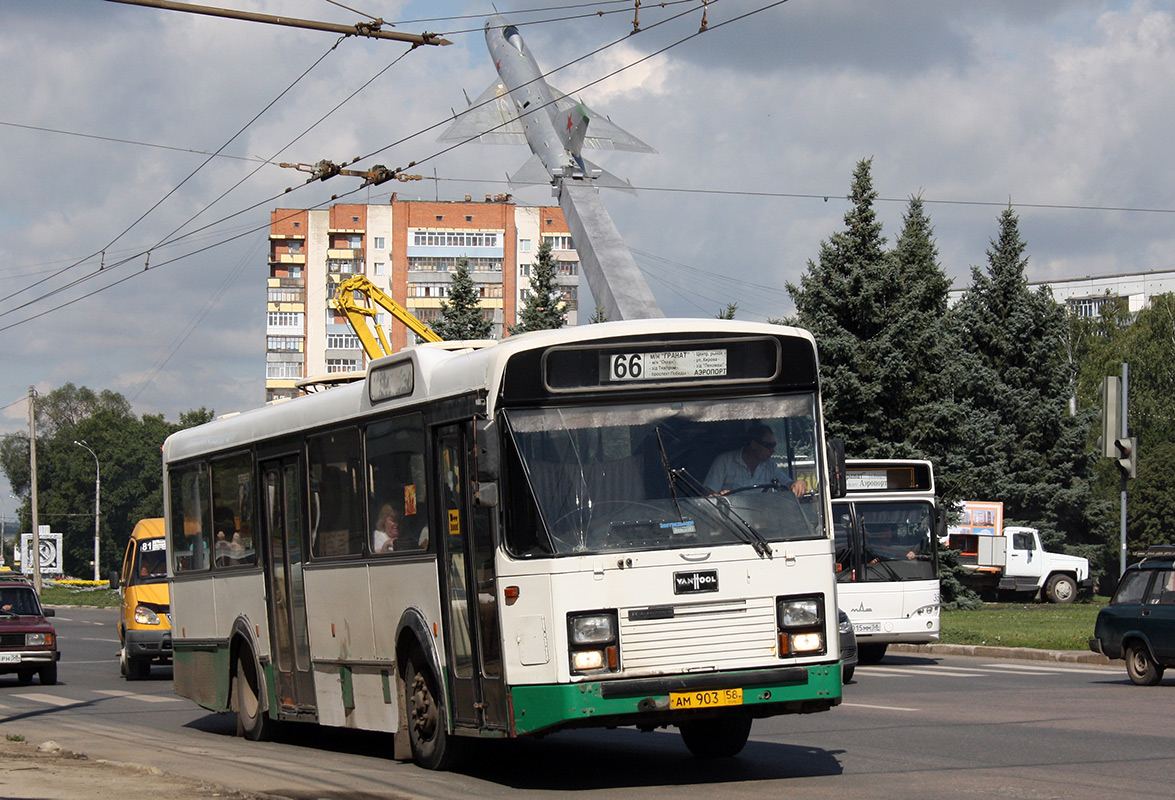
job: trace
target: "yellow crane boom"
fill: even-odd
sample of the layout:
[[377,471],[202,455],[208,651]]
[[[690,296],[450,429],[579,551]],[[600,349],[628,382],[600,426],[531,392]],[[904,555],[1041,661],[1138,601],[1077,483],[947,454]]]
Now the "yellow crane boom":
[[[358,336],[369,359],[388,355],[392,352],[383,330],[379,325],[371,325],[370,321],[379,312],[370,303],[378,304],[406,326],[421,339],[431,342],[438,342],[443,340],[426,325],[380,289],[363,274],[356,274],[342,281],[337,288],[334,300],[335,307],[346,316],[352,328]],[[361,293],[369,300],[367,305],[360,304],[355,298],[356,291]]]

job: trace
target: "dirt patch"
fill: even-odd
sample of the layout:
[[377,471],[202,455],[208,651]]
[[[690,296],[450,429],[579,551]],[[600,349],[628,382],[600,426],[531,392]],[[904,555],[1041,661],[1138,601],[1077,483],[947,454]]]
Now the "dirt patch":
[[8,800],[126,800],[130,798],[150,797],[154,800],[208,800],[213,797],[229,800],[265,800],[271,796],[240,792],[209,783],[173,775],[154,768],[102,760],[91,760],[87,756],[65,750],[50,741],[39,745],[4,740],[0,742],[0,796]]

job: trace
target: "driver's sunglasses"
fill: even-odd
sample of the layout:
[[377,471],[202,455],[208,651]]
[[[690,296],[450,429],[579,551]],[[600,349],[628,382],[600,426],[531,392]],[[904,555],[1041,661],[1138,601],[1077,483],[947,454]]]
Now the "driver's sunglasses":
[[765,449],[772,451],[774,451],[777,445],[777,443],[773,441],[771,442],[767,442],[759,440],[756,440],[757,444],[758,444]]

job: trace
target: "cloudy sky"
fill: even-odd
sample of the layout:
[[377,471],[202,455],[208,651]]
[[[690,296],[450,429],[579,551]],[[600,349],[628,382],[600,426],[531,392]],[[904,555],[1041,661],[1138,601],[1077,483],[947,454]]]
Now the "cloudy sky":
[[[1017,207],[1033,280],[1173,269],[1172,122],[1175,106],[1175,13],[1169,3],[1140,0],[970,0],[710,0],[704,35],[700,0],[642,6],[635,36],[632,2],[498,2],[497,8],[518,25],[552,85],[581,99],[659,150],[657,155],[602,153],[598,162],[642,189],[636,197],[610,192],[604,199],[667,316],[712,316],[733,301],[741,318],[763,320],[793,311],[783,283],[796,282],[824,239],[841,228],[853,167],[870,156],[885,234],[894,239],[908,197],[921,194],[934,223],[942,264],[959,287],[984,260],[1002,206]],[[224,414],[263,402],[268,218],[272,208],[321,206],[337,194],[352,202],[386,202],[389,194],[444,200],[507,191],[503,177],[526,161],[526,148],[472,144],[450,151],[435,141],[447,117],[495,79],[481,29],[491,3],[370,0],[222,0],[223,7],[349,24],[378,16],[405,32],[440,32],[455,44],[409,50],[405,45],[91,0],[4,0],[0,10],[0,149],[5,155],[0,203],[0,434],[25,428],[29,386],[45,393],[66,383],[124,393],[138,413],[178,414],[202,406]],[[355,168],[407,166],[428,180],[363,189],[348,177],[304,186],[304,175],[276,164],[356,159]],[[516,192],[520,204],[550,203],[549,189]],[[0,507],[12,516],[6,487]]]

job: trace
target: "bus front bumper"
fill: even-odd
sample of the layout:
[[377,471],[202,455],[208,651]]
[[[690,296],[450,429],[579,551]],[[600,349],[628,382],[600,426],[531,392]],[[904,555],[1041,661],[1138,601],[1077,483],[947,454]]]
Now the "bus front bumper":
[[[759,717],[826,711],[840,704],[842,685],[840,663],[755,670],[587,682],[568,684],[516,685],[510,691],[515,736],[580,727],[606,727],[631,725],[650,729],[695,719],[741,714]],[[726,690],[741,689],[740,703],[730,704]],[[724,705],[708,705],[711,699]]]

